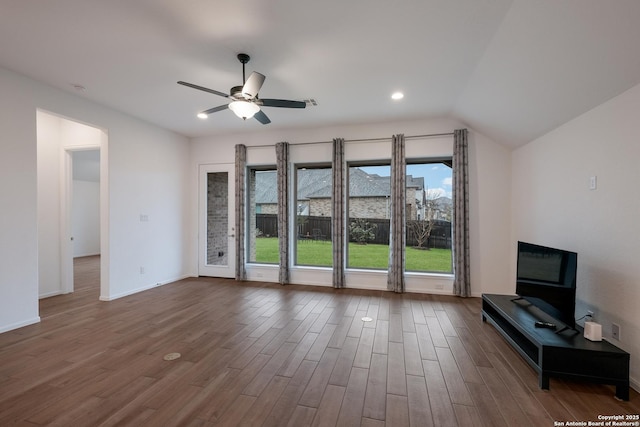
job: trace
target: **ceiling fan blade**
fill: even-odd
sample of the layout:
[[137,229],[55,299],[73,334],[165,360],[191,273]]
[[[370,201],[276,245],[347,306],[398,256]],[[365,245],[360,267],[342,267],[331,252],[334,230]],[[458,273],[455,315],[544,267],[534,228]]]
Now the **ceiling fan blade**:
[[280,99],[260,99],[259,102],[261,105],[269,107],[295,108],[305,108],[307,104],[303,101],[284,100]]
[[242,90],[242,95],[247,99],[254,99],[257,95],[259,91],[265,80],[265,76],[259,73],[254,71],[249,77],[245,83]]
[[191,88],[203,91],[217,95],[228,98],[230,96],[227,94],[211,89],[200,86],[182,81],[178,81],[177,83]]
[[208,115],[213,113],[216,112],[224,110],[228,108],[228,104],[224,104],[216,107],[211,108],[200,113],[200,114],[204,114]]
[[270,123],[271,122],[270,120],[262,110],[261,110],[256,113],[255,112],[254,118],[260,122],[260,123],[265,124],[265,125]]

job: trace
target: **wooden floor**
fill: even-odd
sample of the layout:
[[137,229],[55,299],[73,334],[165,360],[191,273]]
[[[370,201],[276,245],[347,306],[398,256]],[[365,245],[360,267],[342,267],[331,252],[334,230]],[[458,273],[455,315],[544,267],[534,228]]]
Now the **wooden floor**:
[[[550,391],[539,390],[535,373],[480,316],[480,300],[438,296],[291,286],[207,278],[189,279],[110,302],[98,302],[97,257],[78,259],[75,293],[40,301],[42,323],[0,334],[0,426],[17,425],[104,426],[110,425],[259,426],[553,426],[555,421],[597,421],[598,415],[639,414],[640,396],[632,389],[630,402],[617,401],[611,386],[551,380]],[[182,357],[168,362],[162,358],[175,351]]]

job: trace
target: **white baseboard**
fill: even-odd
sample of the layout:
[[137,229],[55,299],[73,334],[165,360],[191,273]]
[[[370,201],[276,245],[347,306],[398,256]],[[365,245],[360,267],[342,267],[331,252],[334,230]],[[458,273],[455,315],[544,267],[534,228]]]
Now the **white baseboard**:
[[38,295],[38,299],[42,299],[51,297],[64,294],[62,292],[58,290],[59,291],[54,291]]
[[125,292],[118,294],[106,296],[100,296],[99,299],[101,301],[111,301],[131,295],[148,290],[171,283],[179,281],[187,278],[194,277],[193,275],[187,274],[176,278],[164,281],[151,284]]
[[14,324],[7,325],[0,327],[0,333],[6,332],[12,330],[24,327],[32,324],[39,323],[41,320],[39,316],[37,316],[37,317],[23,321],[14,323]]

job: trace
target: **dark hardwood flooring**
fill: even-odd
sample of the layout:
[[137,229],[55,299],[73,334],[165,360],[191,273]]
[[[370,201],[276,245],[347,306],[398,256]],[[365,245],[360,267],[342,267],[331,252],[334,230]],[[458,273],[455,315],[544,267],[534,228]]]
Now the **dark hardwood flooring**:
[[[481,322],[480,299],[325,288],[248,282],[209,278],[188,279],[110,302],[98,302],[97,257],[77,259],[76,293],[41,300],[41,323],[0,334],[0,425],[113,426],[369,426],[553,426],[555,421],[598,421],[598,415],[640,414],[640,396],[632,389],[629,403],[615,400],[613,387],[551,379],[550,391],[539,390],[536,374],[490,325]],[[162,358],[175,351],[182,357],[168,362]]]

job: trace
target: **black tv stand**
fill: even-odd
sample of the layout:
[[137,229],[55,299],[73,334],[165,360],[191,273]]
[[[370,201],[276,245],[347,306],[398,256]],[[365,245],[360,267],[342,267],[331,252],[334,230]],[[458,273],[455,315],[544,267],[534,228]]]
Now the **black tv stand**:
[[629,400],[629,365],[630,355],[607,341],[592,342],[583,337],[579,330],[575,329],[573,334],[560,334],[564,329],[557,331],[546,328],[538,328],[534,325],[536,321],[554,322],[554,319],[534,306],[523,306],[512,301],[515,297],[508,295],[482,294],[482,319],[492,324],[498,331],[531,366],[538,373],[540,389],[549,389],[549,380],[551,376],[616,385],[616,397],[622,400]]
[[565,326],[555,331],[556,334],[558,334],[567,330],[569,330],[573,332],[574,334],[578,334],[581,332],[574,328],[570,327],[571,326]]

